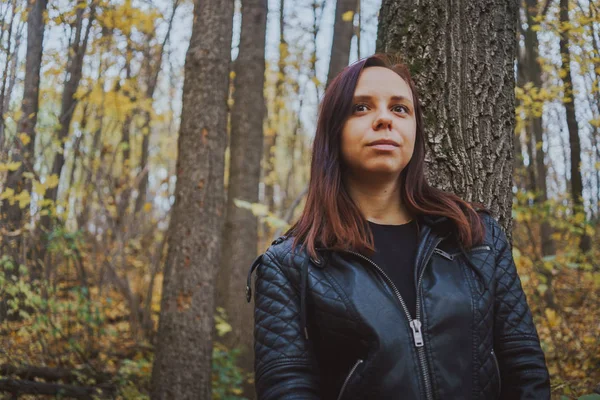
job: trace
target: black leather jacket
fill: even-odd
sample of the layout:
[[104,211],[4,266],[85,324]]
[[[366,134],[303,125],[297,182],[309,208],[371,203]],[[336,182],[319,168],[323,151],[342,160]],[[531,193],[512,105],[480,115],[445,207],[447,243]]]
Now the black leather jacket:
[[248,276],[247,299],[251,298],[250,282],[252,271],[258,267],[255,288],[255,384],[259,400],[284,399],[424,399],[470,399],[543,400],[550,399],[549,377],[539,340],[504,231],[490,215],[479,213],[485,222],[486,232],[484,243],[462,252],[445,217],[418,217],[421,229],[416,259],[417,310],[414,321],[393,283],[377,265],[359,253],[319,250],[320,259],[310,259],[306,252],[292,253],[292,238],[280,237],[254,262]]

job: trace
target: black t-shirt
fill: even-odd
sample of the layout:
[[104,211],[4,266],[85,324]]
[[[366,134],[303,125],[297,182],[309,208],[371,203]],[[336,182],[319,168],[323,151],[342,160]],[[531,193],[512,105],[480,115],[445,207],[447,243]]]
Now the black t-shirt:
[[414,219],[408,223],[400,225],[381,225],[368,221],[373,234],[376,252],[371,258],[374,262],[382,268],[398,289],[413,318],[415,317],[416,307],[416,292],[414,280],[414,269],[415,259],[418,241],[416,220]]

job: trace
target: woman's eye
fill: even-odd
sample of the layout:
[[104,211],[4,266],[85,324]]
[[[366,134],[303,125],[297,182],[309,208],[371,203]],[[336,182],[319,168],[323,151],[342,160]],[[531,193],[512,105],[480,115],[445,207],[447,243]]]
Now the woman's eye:
[[354,112],[357,112],[366,111],[367,107],[365,104],[357,104],[355,105],[354,106]]
[[407,107],[403,105],[397,105],[393,107],[393,110],[396,112],[403,112],[409,113],[409,111]]

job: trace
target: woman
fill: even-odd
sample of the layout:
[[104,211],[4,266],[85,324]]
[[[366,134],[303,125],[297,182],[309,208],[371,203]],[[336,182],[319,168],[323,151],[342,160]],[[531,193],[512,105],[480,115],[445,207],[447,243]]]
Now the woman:
[[422,112],[415,88],[407,68],[384,55],[375,55],[345,68],[329,86],[322,101],[312,156],[311,175],[306,206],[298,222],[253,263],[248,279],[247,296],[249,302],[251,273],[258,267],[255,291],[255,382],[259,400],[282,399],[550,399],[549,377],[538,338],[505,234],[497,222],[480,207],[476,208],[456,196],[430,187],[424,179],[424,132]]

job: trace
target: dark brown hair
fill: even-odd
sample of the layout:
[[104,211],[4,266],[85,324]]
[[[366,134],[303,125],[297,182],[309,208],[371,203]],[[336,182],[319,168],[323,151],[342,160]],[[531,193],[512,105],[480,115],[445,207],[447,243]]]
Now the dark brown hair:
[[370,253],[374,250],[372,235],[364,217],[349,195],[342,178],[344,170],[341,154],[341,134],[345,123],[351,114],[353,96],[360,75],[364,68],[376,66],[387,68],[398,74],[409,86],[413,95],[416,124],[416,136],[412,158],[400,174],[401,200],[410,214],[416,217],[420,215],[445,216],[454,224],[462,247],[469,248],[483,240],[484,226],[472,205],[455,195],[432,187],[426,181],[424,173],[425,144],[423,114],[414,83],[411,78],[408,68],[398,57],[386,54],[376,54],[349,65],[340,72],[328,86],[321,103],[312,154],[310,179],[306,204],[299,219],[285,234],[294,236],[294,247],[301,243],[312,257],[317,257],[316,248],[321,246],[334,250],[353,250]]

